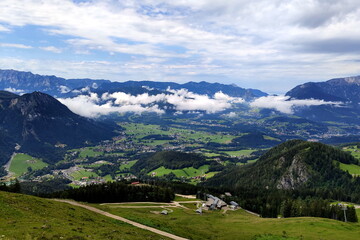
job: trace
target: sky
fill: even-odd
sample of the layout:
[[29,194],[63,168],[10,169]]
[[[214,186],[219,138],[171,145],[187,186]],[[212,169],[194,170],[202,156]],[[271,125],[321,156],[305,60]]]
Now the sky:
[[360,0],[205,0],[178,0],[174,1],[146,0],[0,0],[0,69],[13,69],[68,78],[81,78],[108,79],[114,81],[140,80],[184,82],[195,81],[217,82],[236,85],[247,88],[255,88],[270,93],[284,93],[299,84],[310,81],[323,81],[337,77],[360,75]]

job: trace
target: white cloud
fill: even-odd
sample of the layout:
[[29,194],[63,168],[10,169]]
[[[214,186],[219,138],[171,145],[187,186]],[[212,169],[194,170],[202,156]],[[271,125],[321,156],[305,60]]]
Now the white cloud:
[[56,47],[52,46],[48,46],[46,47],[40,47],[41,50],[42,48],[42,50],[51,52],[56,53],[62,53],[62,50]]
[[11,88],[6,88],[3,90],[10,92],[18,94],[22,94],[26,92],[25,91],[21,89]]
[[34,47],[31,46],[22,44],[10,43],[0,43],[0,47],[16,48],[25,49],[30,49]]
[[184,89],[178,90],[167,89],[174,94],[165,94],[149,95],[148,93],[140,94],[135,96],[123,92],[105,93],[100,97],[95,93],[89,93],[89,95],[80,95],[74,98],[59,99],[62,103],[69,107],[72,111],[80,115],[88,117],[97,117],[101,115],[106,115],[112,113],[133,112],[138,113],[147,112],[164,113],[164,110],[158,108],[158,103],[167,103],[173,105],[178,114],[183,111],[188,111],[196,113],[200,111],[204,111],[208,113],[214,113],[222,111],[231,107],[233,103],[241,103],[243,100],[239,98],[233,98],[221,92],[216,93],[214,98],[210,98],[209,96],[195,94]]
[[60,86],[59,88],[61,89],[59,89],[62,94],[63,94],[67,93],[71,91],[71,89],[66,86]]
[[254,100],[254,101],[250,103],[250,106],[256,108],[266,108],[275,109],[278,111],[288,114],[292,114],[294,110],[295,107],[311,106],[328,105],[338,105],[341,103],[339,102],[328,102],[323,100],[311,99],[292,99],[291,100],[289,96],[265,96],[267,97],[262,97]]
[[152,106],[148,107],[144,107],[138,104],[132,105],[114,106],[112,102],[110,101],[104,104],[97,104],[93,96],[80,95],[74,98],[69,98],[63,99],[59,98],[58,100],[69,108],[73,112],[85,117],[94,118],[98,117],[102,115],[107,115],[112,113],[116,113],[133,112],[139,114],[146,112],[154,112],[160,114],[164,113],[164,111],[159,109],[157,105]]

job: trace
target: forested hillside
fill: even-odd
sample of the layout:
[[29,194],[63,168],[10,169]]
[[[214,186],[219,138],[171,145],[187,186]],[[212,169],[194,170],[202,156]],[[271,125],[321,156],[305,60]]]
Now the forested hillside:
[[[204,185],[229,189],[235,192],[241,205],[246,208],[257,212],[264,216],[275,217],[284,211],[286,204],[291,205],[297,211],[303,206],[311,204],[318,206],[328,207],[324,210],[320,215],[314,208],[308,212],[309,216],[334,216],[334,212],[330,208],[330,202],[335,200],[360,203],[360,178],[349,174],[349,173],[340,169],[339,164],[359,164],[357,160],[347,152],[341,151],[340,149],[319,143],[308,142],[300,140],[291,140],[271,149],[261,157],[256,163],[242,166],[228,168],[221,173],[208,180]],[[289,216],[303,216],[304,213],[298,215],[295,213]]]

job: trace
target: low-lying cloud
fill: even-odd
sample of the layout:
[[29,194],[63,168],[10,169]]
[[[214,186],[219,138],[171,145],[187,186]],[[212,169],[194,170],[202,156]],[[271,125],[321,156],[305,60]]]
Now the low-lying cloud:
[[19,89],[8,87],[10,88],[6,88],[3,90],[17,94],[20,94],[21,95],[25,93],[25,91],[21,89]]
[[[202,95],[196,94],[185,89],[175,90],[171,89],[167,89],[167,93],[163,93],[155,95],[150,95],[147,93],[137,95],[133,95],[123,92],[105,93],[100,96],[95,93],[91,93],[84,95],[80,95],[76,97],[72,98],[59,99],[59,101],[66,105],[69,109],[78,114],[87,117],[95,118],[103,115],[107,115],[113,113],[133,112],[139,114],[146,112],[154,112],[160,114],[165,113],[166,108],[170,107],[179,114],[179,112],[186,111],[200,111],[208,113],[214,113],[222,111],[232,107],[232,104],[245,102],[243,99],[231,97],[221,92],[217,92],[212,98],[207,95]],[[158,106],[162,104],[162,109]]]
[[257,99],[250,103],[250,107],[267,108],[274,109],[281,112],[288,114],[292,114],[294,112],[294,108],[297,107],[309,106],[330,105],[338,105],[342,103],[338,102],[328,102],[323,100],[313,99],[292,99],[291,100],[289,96],[285,96],[281,95],[283,96],[271,96],[261,97]]

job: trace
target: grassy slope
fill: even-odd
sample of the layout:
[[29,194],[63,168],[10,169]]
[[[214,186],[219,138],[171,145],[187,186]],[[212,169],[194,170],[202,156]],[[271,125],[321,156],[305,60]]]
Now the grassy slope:
[[[225,215],[218,211],[212,212],[206,212],[202,215],[197,215],[194,211],[196,206],[190,203],[185,206],[193,209],[189,209],[171,208],[175,211],[166,216],[152,213],[149,211],[161,211],[161,208],[132,209],[118,208],[110,208],[106,206],[98,206],[98,207],[110,212],[150,226],[154,227],[191,239],[253,239],[257,235],[271,234],[275,236],[271,238],[258,238],[261,239],[318,239],[336,240],[340,239],[344,240],[357,239],[360,235],[360,224],[356,223],[345,223],[329,219],[315,218],[299,218],[277,219],[270,219],[260,218],[247,213],[242,210],[234,211],[236,212],[228,211]],[[292,238],[282,238],[283,235]]]
[[339,163],[339,165],[340,169],[344,171],[348,171],[350,174],[360,176],[360,167],[359,165],[351,164],[347,164]]
[[178,177],[184,176],[185,177],[192,177],[199,176],[206,173],[208,171],[209,167],[209,165],[204,165],[196,169],[192,167],[189,167],[181,169],[177,169],[173,170],[172,169],[168,169],[162,166],[154,170],[149,173],[150,174],[153,172],[155,172],[157,177],[164,176],[162,175],[168,174],[172,172],[173,173]]
[[129,163],[120,165],[119,170],[131,169],[130,168],[138,161],[136,160],[132,160],[134,161],[129,161],[127,162]]
[[163,239],[165,238],[149,232],[132,226],[97,214],[84,209],[72,206],[64,203],[60,203],[45,199],[18,194],[6,193],[0,191],[0,239],[4,240],[11,239],[75,239],[79,240],[86,239],[140,239]]
[[357,146],[347,146],[349,147],[344,147],[343,150],[346,151],[350,152],[352,155],[360,161],[360,149],[357,148]]
[[30,167],[34,170],[41,169],[48,165],[40,160],[41,159],[34,158],[26,154],[18,153],[13,159],[11,163],[10,170],[9,168],[10,172],[16,173],[15,174],[16,177],[21,176],[22,174],[27,172],[27,168]]

